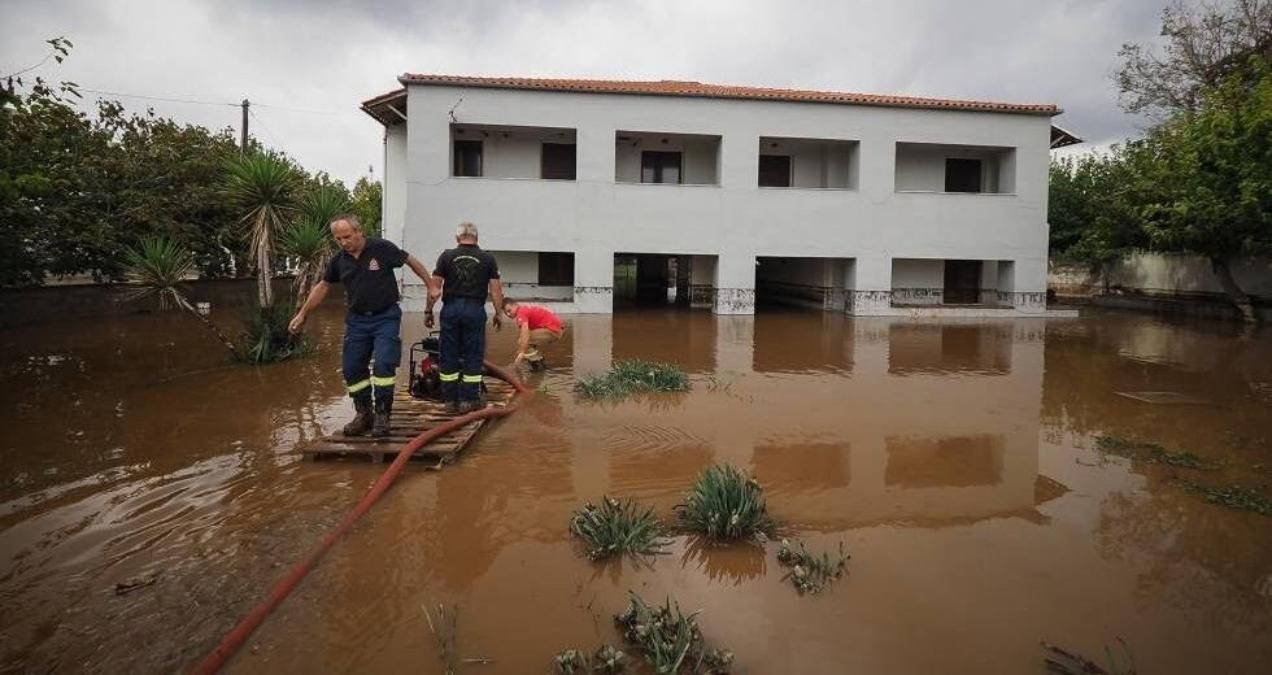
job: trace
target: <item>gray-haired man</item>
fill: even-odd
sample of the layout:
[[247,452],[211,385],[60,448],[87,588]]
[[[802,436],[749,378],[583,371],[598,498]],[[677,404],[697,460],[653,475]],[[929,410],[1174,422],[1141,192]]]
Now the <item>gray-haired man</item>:
[[[442,302],[439,371],[448,412],[463,413],[479,408],[485,349],[485,306],[488,296],[493,298],[494,312],[492,323],[497,328],[501,327],[500,310],[503,300],[502,288],[497,263],[493,256],[478,246],[478,233],[475,225],[466,222],[459,225],[456,231],[457,247],[443,251],[434,270],[434,278],[440,281]],[[434,325],[433,308],[437,293],[430,293],[427,303],[425,325],[430,328]]]

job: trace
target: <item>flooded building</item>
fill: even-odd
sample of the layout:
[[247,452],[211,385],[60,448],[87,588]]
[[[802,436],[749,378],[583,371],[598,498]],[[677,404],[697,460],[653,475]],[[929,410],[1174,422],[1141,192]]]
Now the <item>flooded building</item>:
[[[1048,149],[1078,140],[1050,123],[1057,106],[723,86],[679,81],[646,82],[406,75],[399,78],[403,88],[366,101],[362,108],[385,126],[385,234],[426,260],[452,243],[456,223],[477,222],[485,248],[497,253],[509,295],[551,303],[562,312],[605,313],[634,304],[678,304],[726,314],[747,314],[774,303],[868,316],[908,315],[1007,316],[1046,312]],[[407,303],[422,304],[421,288],[407,280]]]

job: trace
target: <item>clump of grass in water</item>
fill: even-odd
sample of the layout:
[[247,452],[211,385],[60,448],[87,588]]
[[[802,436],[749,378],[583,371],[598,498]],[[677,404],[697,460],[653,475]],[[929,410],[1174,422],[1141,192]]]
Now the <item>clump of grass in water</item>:
[[729,673],[734,656],[729,650],[710,648],[706,643],[696,621],[697,612],[684,616],[675,600],[668,598],[662,606],[650,607],[636,593],[630,593],[629,605],[622,613],[615,616],[615,621],[624,637],[659,674],[688,673],[695,675],[720,675]]
[[619,399],[635,394],[653,392],[679,392],[688,391],[690,387],[687,375],[678,367],[673,365],[641,360],[623,360],[615,362],[607,373],[580,380],[575,386],[577,392],[586,398],[597,399]]
[[1096,440],[1098,448],[1103,452],[1127,458],[1132,460],[1190,469],[1207,470],[1215,468],[1212,464],[1194,454],[1187,452],[1173,452],[1167,450],[1158,444],[1112,436],[1099,436]]
[[819,556],[809,552],[802,541],[798,542],[798,550],[788,540],[783,539],[777,557],[780,564],[792,568],[787,575],[801,594],[806,593],[816,594],[844,573],[847,563],[851,556],[845,553],[841,541],[836,557],[824,551]]
[[718,465],[701,472],[682,504],[676,506],[680,522],[684,528],[713,540],[734,540],[771,534],[775,524],[769,515],[760,484],[731,465]]
[[567,649],[557,654],[554,663],[554,675],[610,675],[623,672],[626,666],[624,653],[611,645],[605,644],[594,653],[590,658],[583,652],[577,649]]
[[604,496],[599,507],[589,502],[572,514],[569,528],[571,533],[586,542],[588,558],[595,561],[615,555],[653,555],[661,553],[666,541],[662,538],[663,529],[656,517],[652,508],[640,509],[633,500],[620,501]]
[[1044,655],[1045,672],[1057,675],[1136,675],[1137,671],[1132,654],[1126,642],[1119,637],[1118,641],[1126,658],[1126,663],[1122,664],[1111,649],[1106,644],[1105,653],[1108,664],[1107,668],[1084,656],[1064,649],[1046,642],[1041,643]]
[[1272,515],[1272,499],[1261,489],[1237,486],[1215,487],[1206,486],[1190,481],[1180,481],[1181,485],[1188,491],[1202,496],[1207,502],[1224,506],[1235,509],[1255,512],[1265,516]]

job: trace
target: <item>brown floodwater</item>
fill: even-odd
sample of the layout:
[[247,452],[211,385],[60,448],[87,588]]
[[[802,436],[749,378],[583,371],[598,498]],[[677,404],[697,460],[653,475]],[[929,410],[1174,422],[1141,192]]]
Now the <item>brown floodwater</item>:
[[[1093,312],[1077,320],[952,321],[868,320],[778,311],[745,318],[663,310],[616,314],[567,318],[566,339],[545,351],[552,370],[531,380],[538,390],[518,413],[485,431],[459,462],[438,473],[411,468],[258,631],[228,669],[233,672],[444,672],[422,605],[457,605],[457,655],[494,659],[460,673],[542,673],[559,650],[617,641],[611,618],[632,590],[654,602],[670,595],[699,616],[708,640],[734,651],[739,673],[1041,673],[1040,640],[1102,658],[1124,641],[1142,673],[1264,673],[1272,671],[1272,517],[1208,503],[1181,482],[1272,488],[1272,336],[1223,324],[1170,322],[1142,315]],[[197,323],[178,315],[140,315],[0,330],[3,424],[0,464],[0,672],[174,672],[194,664],[357,501],[383,468],[364,463],[301,463],[296,444],[336,429],[348,415],[338,368],[341,313],[333,307],[311,323],[321,349],[313,358],[262,368],[235,366]],[[640,499],[666,518],[698,471],[719,461],[755,472],[786,535],[852,553],[847,575],[818,596],[797,596],[775,559],[776,545],[711,549],[677,537],[653,565],[589,563],[566,532],[571,509],[605,494]],[[633,356],[678,363],[690,373],[693,391],[610,403],[579,401],[571,390],[576,378]],[[1202,472],[1103,455],[1094,441],[1102,433],[1194,453],[1219,467]],[[515,349],[512,330],[490,335],[491,359],[507,363]],[[1154,404],[1118,393],[1174,391],[1192,403]],[[407,315],[407,343],[422,333],[419,316]],[[115,585],[139,579],[155,581],[120,596]]]

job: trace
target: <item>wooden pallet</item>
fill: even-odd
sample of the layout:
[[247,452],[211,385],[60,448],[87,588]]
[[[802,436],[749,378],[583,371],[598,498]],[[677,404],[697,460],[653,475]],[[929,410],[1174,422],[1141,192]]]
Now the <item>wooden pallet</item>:
[[[445,412],[443,403],[412,398],[403,384],[396,391],[389,438],[374,438],[367,436],[347,437],[338,432],[301,446],[303,458],[310,461],[343,460],[368,460],[374,463],[392,462],[404,446],[422,432],[454,418]],[[416,451],[411,458],[411,462],[424,462],[435,468],[453,460],[472,440],[488,420],[478,420],[446,434]],[[515,388],[500,380],[488,376],[485,380],[487,401],[492,405],[507,405],[515,394]]]

